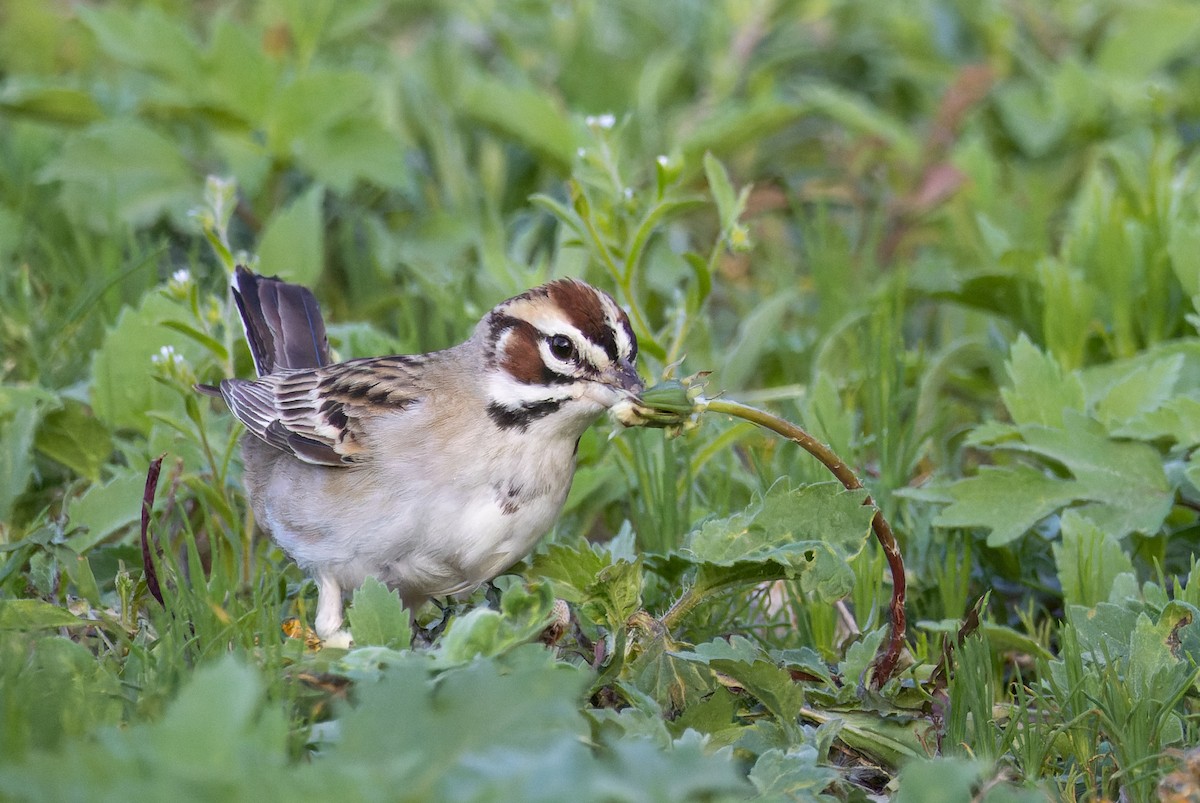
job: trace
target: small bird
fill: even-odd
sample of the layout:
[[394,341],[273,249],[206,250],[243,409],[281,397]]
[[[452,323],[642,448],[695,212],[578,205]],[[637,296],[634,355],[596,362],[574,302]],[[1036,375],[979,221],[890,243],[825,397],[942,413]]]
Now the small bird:
[[348,646],[350,637],[343,629],[343,594],[373,576],[397,591],[409,611],[431,598],[469,591],[524,558],[556,521],[573,479],[578,438],[603,412],[640,394],[643,387],[634,367],[638,346],[627,316],[610,295],[576,279],[557,279],[504,301],[487,313],[461,345],[427,354],[356,359],[333,364],[319,305],[308,289],[238,267],[231,283],[258,379],[223,379],[218,386],[197,386],[203,392],[220,396],[248,430],[242,437],[245,489],[259,525],[319,586],[315,631],[327,645]]

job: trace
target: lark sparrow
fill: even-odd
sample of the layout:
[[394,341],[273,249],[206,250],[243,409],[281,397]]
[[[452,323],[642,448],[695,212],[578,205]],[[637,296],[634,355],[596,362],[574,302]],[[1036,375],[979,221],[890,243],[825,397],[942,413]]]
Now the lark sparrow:
[[349,644],[343,623],[343,595],[371,575],[397,590],[410,611],[429,598],[467,591],[497,575],[527,555],[559,515],[572,481],[578,438],[607,409],[636,395],[643,388],[634,367],[638,347],[627,316],[609,295],[579,280],[559,279],[504,301],[483,317],[468,340],[450,349],[421,355],[377,357],[332,364],[321,313],[311,291],[237,267],[232,286],[259,379],[228,379],[199,389],[221,397],[248,430],[242,439],[246,490],[258,523],[319,585],[315,632],[327,643]]

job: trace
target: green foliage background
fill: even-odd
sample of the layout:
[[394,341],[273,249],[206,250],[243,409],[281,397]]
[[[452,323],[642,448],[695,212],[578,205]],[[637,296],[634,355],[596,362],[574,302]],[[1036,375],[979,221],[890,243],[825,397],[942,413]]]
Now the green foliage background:
[[[273,799],[326,791],[363,799],[856,800],[873,791],[908,799],[1142,799],[1197,790],[1184,750],[1197,742],[1200,577],[1193,583],[1200,503],[1200,175],[1200,6],[1180,0],[826,2],[307,0],[213,3],[0,0],[0,796],[13,799]],[[858,495],[840,492],[812,458],[743,424],[706,415],[680,437],[600,425],[583,440],[575,486],[555,535],[487,600],[451,603],[445,632],[419,646],[394,594],[369,583],[353,599],[354,650],[312,652],[279,631],[287,616],[311,617],[316,589],[264,539],[255,538],[240,487],[234,422],[191,391],[191,383],[251,371],[225,285],[234,260],[314,286],[343,357],[431,350],[457,342],[493,303],[555,275],[578,275],[613,291],[633,314],[647,377],[712,370],[707,387],[799,421],[856,468],[900,537],[908,568],[911,663],[877,692],[869,685],[871,660],[885,636],[890,582]],[[152,524],[166,608],[148,595],[136,531],[146,467],[167,453]],[[559,597],[572,605],[576,623],[553,650],[537,644]],[[668,630],[658,620],[688,587],[714,590]]]

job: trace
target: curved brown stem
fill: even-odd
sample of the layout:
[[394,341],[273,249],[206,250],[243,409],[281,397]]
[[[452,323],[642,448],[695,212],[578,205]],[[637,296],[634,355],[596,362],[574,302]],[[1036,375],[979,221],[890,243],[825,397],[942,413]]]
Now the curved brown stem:
[[[903,561],[893,531],[878,507],[872,520],[872,529],[885,554],[893,582],[893,589],[890,602],[891,628],[890,636],[877,658],[871,683],[875,689],[881,687],[895,672],[906,637],[906,615],[905,611],[906,583]],[[703,401],[700,406],[709,411],[735,416],[767,428],[797,444],[815,457],[849,490],[858,490],[864,487],[854,472],[827,446],[814,438],[802,428],[769,413],[731,400],[717,399]],[[869,494],[864,501],[864,505],[875,505]]]

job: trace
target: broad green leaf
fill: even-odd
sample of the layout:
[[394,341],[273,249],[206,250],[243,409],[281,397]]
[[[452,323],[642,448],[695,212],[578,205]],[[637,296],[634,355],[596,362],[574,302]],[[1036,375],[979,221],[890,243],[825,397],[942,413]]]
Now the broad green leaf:
[[0,92],[0,110],[14,119],[24,117],[43,122],[61,125],[81,125],[93,122],[103,116],[103,112],[92,96],[80,90],[68,87],[25,85],[14,81],[8,83]]
[[1132,422],[1160,410],[1172,397],[1184,364],[1184,355],[1177,354],[1151,363],[1136,366],[1121,379],[1109,388],[1107,393],[1095,404],[1095,416],[1112,432],[1117,432]]
[[529,591],[519,584],[510,588],[502,595],[500,612],[485,608],[476,608],[452,621],[438,642],[434,657],[435,665],[442,667],[461,665],[481,656],[488,657],[502,655],[538,638],[550,623],[553,615],[554,599],[552,587],[548,584],[535,584]]
[[162,325],[165,320],[187,320],[191,315],[190,311],[158,292],[146,295],[139,307],[122,311],[115,326],[108,331],[103,342],[92,358],[90,399],[95,416],[113,432],[128,428],[148,435],[154,424],[147,411],[173,411],[180,420],[186,420],[182,401],[178,394],[152,379],[155,372],[153,358],[160,357],[164,348],[173,350],[175,355],[194,364],[205,355],[203,348],[185,335]]
[[1190,298],[1200,294],[1200,221],[1174,220],[1169,230],[1167,247],[1172,269],[1184,291]]
[[535,555],[527,576],[546,579],[553,584],[555,594],[569,602],[580,603],[587,597],[587,590],[596,580],[598,574],[610,563],[581,539],[576,546],[560,543],[549,544],[545,551]]
[[9,600],[0,600],[0,630],[26,630],[49,629],[88,623],[63,608],[38,599],[11,599]]
[[760,795],[768,799],[775,798],[796,801],[817,801],[820,793],[840,779],[840,774],[832,767],[819,765],[817,750],[809,745],[801,745],[786,751],[778,749],[769,750],[758,757],[748,776]]
[[[114,446],[111,436],[106,427],[92,415],[85,405],[72,399],[63,399],[63,407],[48,414],[38,430],[34,446],[39,452],[64,465],[85,479],[95,482],[100,479],[101,468],[111,456]],[[0,487],[5,486],[0,479]]]
[[1023,333],[1013,346],[1006,366],[1011,385],[1000,392],[1012,420],[1017,424],[1039,424],[1050,427],[1062,427],[1064,412],[1068,410],[1083,412],[1085,408],[1084,390],[1077,374],[1064,372],[1052,356],[1042,353]]
[[1159,2],[1135,7],[1118,7],[1105,26],[1105,35],[1096,54],[1096,65],[1112,78],[1127,81],[1147,79],[1177,55],[1190,51],[1200,30],[1200,8],[1189,2]]
[[1066,511],[1061,518],[1062,541],[1052,546],[1065,604],[1090,607],[1110,599],[1113,582],[1118,574],[1133,571],[1133,565],[1115,536],[1102,530],[1091,521],[1075,511]]
[[611,629],[620,626],[641,607],[642,577],[642,563],[640,557],[632,563],[622,559],[602,569],[586,590],[588,608],[596,612],[591,616],[598,621],[605,621]]
[[349,613],[350,629],[356,645],[375,645],[401,650],[410,648],[412,640],[412,628],[409,614],[403,607],[398,593],[390,590],[375,577],[368,577],[354,593]]
[[77,553],[82,554],[121,529],[140,521],[146,474],[145,468],[139,469],[128,468],[106,483],[93,485],[80,496],[71,498],[65,507],[70,526],[84,528],[68,538],[68,546]]
[[1021,464],[1006,468],[984,466],[977,475],[953,483],[948,490],[954,501],[940,512],[934,521],[935,526],[989,529],[988,544],[994,547],[1006,544],[1018,538],[1044,518],[1078,498],[1080,491],[1078,482],[1053,478],[1036,469]]
[[1111,434],[1117,437],[1132,438],[1140,440],[1152,441],[1165,438],[1182,447],[1190,448],[1200,444],[1200,399],[1189,396],[1176,396],[1164,401],[1161,406],[1146,411],[1141,416],[1110,429]]
[[112,6],[96,7],[79,8],[80,19],[93,34],[103,50],[111,57],[132,66],[167,74],[186,81],[200,75],[198,52],[195,43],[186,35],[186,30],[160,8],[153,6],[143,6],[130,10]]
[[333,761],[372,767],[379,782],[390,788],[425,789],[430,799],[445,799],[465,761],[474,763],[493,750],[514,756],[526,753],[539,754],[564,741],[582,740],[589,731],[578,707],[590,678],[590,672],[570,664],[556,662],[547,650],[528,644],[500,661],[481,659],[447,671],[431,681],[425,668],[405,663],[385,673],[378,682],[360,685],[356,690],[356,704],[341,717],[341,737],[330,749]]
[[476,73],[468,82],[459,101],[464,114],[507,135],[544,158],[549,158],[560,168],[565,168],[573,162],[577,146],[574,130],[563,112],[552,100],[550,95],[530,87],[518,86],[481,73]]
[[721,639],[698,645],[692,651],[675,653],[675,657],[704,665],[731,678],[775,715],[786,729],[794,726],[804,705],[804,689],[792,680],[789,671],[775,664],[763,650],[741,636],[734,636],[728,641]]
[[290,158],[303,148],[306,140],[341,124],[364,119],[374,101],[375,91],[368,74],[347,70],[342,71],[314,69],[299,76],[275,96],[266,124],[267,142],[270,149],[280,158]]
[[678,657],[670,651],[666,638],[656,638],[649,641],[634,661],[630,663],[623,673],[636,689],[650,696],[669,719],[703,700],[712,690],[715,684],[711,672],[691,661]]
[[308,286],[314,285],[320,277],[324,261],[324,230],[323,211],[324,189],[320,184],[315,184],[285,207],[276,211],[267,223],[258,246],[259,270],[265,274],[281,276],[290,281]]
[[1174,493],[1163,469],[1161,457],[1157,450],[1145,443],[1116,441],[1108,438],[1097,425],[1080,415],[1066,414],[1064,429],[1025,425],[1021,430],[1023,441],[1006,444],[1006,448],[1032,452],[1063,464],[1075,477],[1074,492],[1078,500],[1091,502],[1083,510],[1103,529],[1121,536],[1134,532],[1149,534],[1157,532],[1172,506]]
[[99,122],[68,137],[59,155],[46,164],[38,176],[41,182],[59,182],[61,203],[75,223],[102,232],[115,231],[125,225],[140,227],[149,226],[167,215],[182,223],[200,194],[200,180],[180,152],[178,144],[143,123],[124,117]]
[[349,120],[308,135],[296,147],[298,158],[317,180],[344,194],[349,193],[357,182],[369,183],[379,187],[401,190],[408,188],[411,183],[410,171],[405,161],[406,146],[396,136],[388,132],[374,119],[363,117]]
[[47,411],[57,407],[60,403],[56,396],[48,391],[34,386],[20,386],[2,385],[0,389],[0,521],[7,520],[17,499],[25,489],[33,474],[33,447],[39,423]]
[[1080,649],[1098,663],[1102,663],[1106,655],[1115,659],[1128,656],[1132,636],[1140,614],[1123,605],[1102,602],[1090,608],[1073,605],[1067,606],[1067,620],[1075,631]]
[[773,577],[799,577],[803,588],[817,593],[825,600],[836,599],[849,591],[853,576],[846,561],[860,551],[869,533],[875,510],[862,504],[867,495],[865,491],[848,491],[833,482],[789,488],[786,481],[780,481],[743,511],[724,519],[710,520],[691,533],[687,541],[687,550],[678,555],[700,566],[696,585],[713,588],[735,583],[761,581]]

